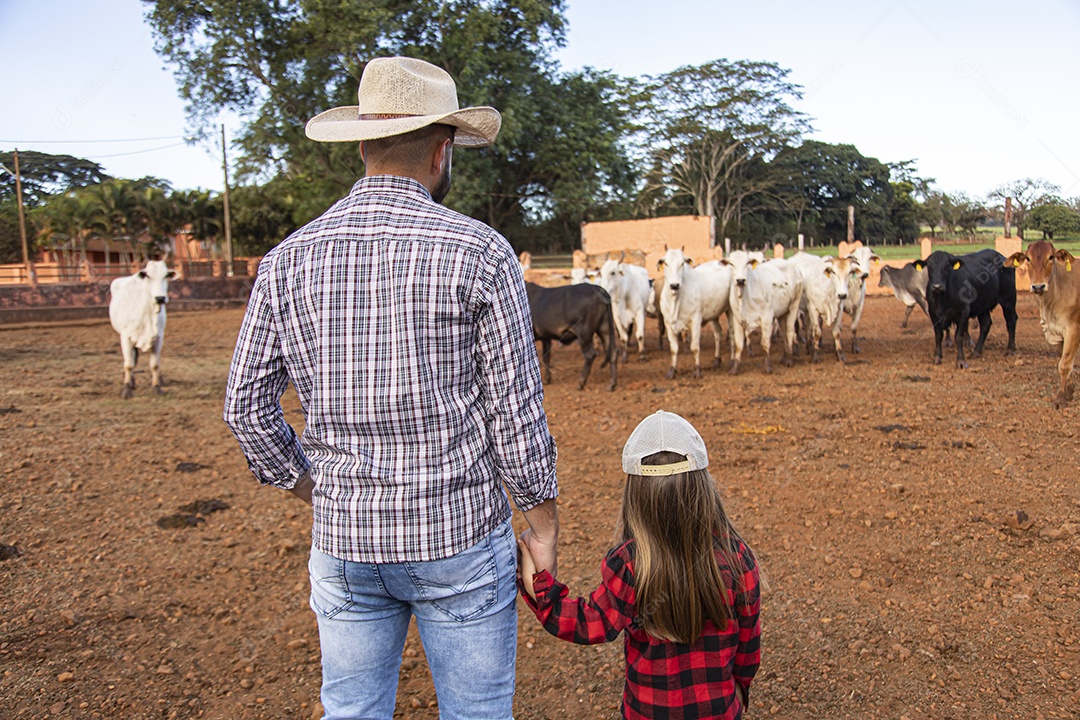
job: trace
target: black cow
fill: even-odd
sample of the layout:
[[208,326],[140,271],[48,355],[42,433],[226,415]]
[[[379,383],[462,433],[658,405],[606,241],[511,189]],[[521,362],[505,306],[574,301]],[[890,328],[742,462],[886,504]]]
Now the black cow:
[[969,318],[974,317],[979,320],[980,334],[973,352],[973,357],[980,357],[992,322],[990,313],[997,305],[1001,305],[1009,336],[1006,355],[1015,354],[1016,301],[1015,268],[1004,266],[1004,256],[993,250],[988,249],[958,257],[942,251],[933,252],[925,261],[919,260],[914,263],[917,270],[928,270],[927,293],[928,308],[935,332],[934,364],[940,364],[942,357],[942,340],[947,328],[954,325],[957,351],[957,367],[963,369],[968,367],[963,353],[968,334]]
[[525,283],[532,317],[535,339],[542,342],[541,360],[544,383],[551,383],[550,360],[551,341],[556,340],[565,346],[577,340],[584,357],[584,364],[578,388],[584,388],[596,355],[593,338],[598,334],[606,352],[601,366],[610,365],[610,391],[616,388],[616,361],[613,355],[616,339],[610,295],[600,286],[586,283],[550,288],[545,288],[533,283]]

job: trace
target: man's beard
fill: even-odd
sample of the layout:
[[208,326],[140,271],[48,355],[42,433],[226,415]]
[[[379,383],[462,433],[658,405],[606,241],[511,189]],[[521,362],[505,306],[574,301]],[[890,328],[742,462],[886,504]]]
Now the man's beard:
[[448,147],[446,158],[441,176],[434,187],[431,192],[432,199],[437,203],[441,204],[443,200],[450,191],[451,183],[451,152]]

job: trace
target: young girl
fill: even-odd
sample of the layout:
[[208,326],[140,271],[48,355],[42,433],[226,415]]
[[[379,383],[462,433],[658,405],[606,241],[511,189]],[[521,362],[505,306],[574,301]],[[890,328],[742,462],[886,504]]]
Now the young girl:
[[719,718],[737,720],[748,702],[748,690],[760,662],[759,574],[755,556],[727,519],[716,484],[706,469],[709,461],[703,440],[690,423],[676,414],[660,411],[640,423],[623,448],[622,465],[627,477],[616,537],[620,544],[604,558],[601,585],[587,598],[568,598],[569,589],[544,570],[539,573],[524,541],[520,541],[520,582],[525,600],[549,633],[579,644],[610,642],[626,629],[625,654],[627,668],[622,707],[623,718]]

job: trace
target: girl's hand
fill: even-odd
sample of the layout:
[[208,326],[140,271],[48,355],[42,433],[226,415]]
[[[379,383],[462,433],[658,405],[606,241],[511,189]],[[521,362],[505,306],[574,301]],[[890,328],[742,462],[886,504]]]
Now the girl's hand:
[[537,572],[534,560],[528,547],[524,540],[518,538],[519,562],[519,574],[521,578],[522,584],[529,596],[535,601],[536,598],[533,586],[533,575]]

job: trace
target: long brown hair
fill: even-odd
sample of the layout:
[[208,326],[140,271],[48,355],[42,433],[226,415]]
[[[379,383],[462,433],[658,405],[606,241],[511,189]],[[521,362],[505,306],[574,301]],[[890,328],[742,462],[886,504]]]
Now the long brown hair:
[[[638,627],[653,637],[666,641],[690,644],[701,637],[706,619],[722,629],[736,617],[736,611],[729,605],[728,590],[743,591],[743,566],[737,553],[740,537],[726,515],[717,485],[706,469],[665,476],[627,476],[617,536],[621,542],[635,539],[634,579]],[[662,465],[684,461],[686,456],[670,452],[660,452],[642,459],[642,465]],[[716,555],[731,572],[727,581]]]

